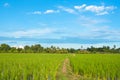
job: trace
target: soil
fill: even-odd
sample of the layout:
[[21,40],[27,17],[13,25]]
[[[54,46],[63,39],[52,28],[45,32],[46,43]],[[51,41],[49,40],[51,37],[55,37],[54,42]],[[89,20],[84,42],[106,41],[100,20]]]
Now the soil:
[[80,76],[79,75],[75,75],[72,71],[72,67],[71,69],[69,58],[66,58],[63,62],[58,71],[56,78],[56,80],[80,80]]

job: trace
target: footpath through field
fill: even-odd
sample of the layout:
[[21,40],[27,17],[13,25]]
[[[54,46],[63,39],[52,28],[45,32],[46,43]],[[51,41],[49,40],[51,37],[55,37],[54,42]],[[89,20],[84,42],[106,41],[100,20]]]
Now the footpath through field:
[[70,65],[70,61],[69,58],[66,58],[63,62],[59,69],[58,70],[56,78],[56,80],[79,80],[79,76],[74,74],[72,71],[72,69]]

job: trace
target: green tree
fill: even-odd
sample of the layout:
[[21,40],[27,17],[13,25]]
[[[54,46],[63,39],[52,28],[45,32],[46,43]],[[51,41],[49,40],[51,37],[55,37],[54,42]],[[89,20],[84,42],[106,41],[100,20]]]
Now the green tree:
[[57,50],[56,47],[52,46],[50,47],[51,49],[51,53],[56,53]]
[[43,47],[39,44],[35,44],[37,45],[32,45],[31,48],[32,52],[35,53],[39,53],[43,52]]
[[1,44],[0,47],[0,51],[4,53],[6,53],[10,51],[11,47],[7,44]]
[[17,48],[17,52],[19,53],[23,53],[24,52],[22,48]]
[[24,51],[25,53],[29,53],[32,52],[31,49],[31,47],[27,45],[25,46],[24,47]]
[[10,52],[13,53],[17,53],[17,51],[16,47],[11,47]]

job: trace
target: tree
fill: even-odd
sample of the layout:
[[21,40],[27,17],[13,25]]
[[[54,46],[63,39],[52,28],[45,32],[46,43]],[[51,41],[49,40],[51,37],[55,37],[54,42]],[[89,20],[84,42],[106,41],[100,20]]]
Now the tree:
[[64,48],[62,48],[61,51],[61,53],[68,53],[68,50]]
[[17,52],[19,53],[23,53],[24,52],[22,48],[17,48]]
[[71,53],[75,53],[77,51],[73,48],[71,48],[67,50],[69,51],[67,52]]
[[51,53],[51,48],[48,48],[48,47],[44,49],[46,53]]
[[11,47],[7,44],[1,44],[0,47],[0,51],[4,53],[5,53],[9,52],[10,48]]
[[31,47],[27,45],[25,46],[24,47],[24,52],[26,53],[30,53],[31,51]]
[[39,44],[35,44],[37,45],[33,45],[32,44],[31,49],[33,53],[38,53],[43,52],[43,47]]
[[56,47],[52,46],[51,47],[51,53],[56,53],[56,49],[57,51]]
[[113,49],[116,49],[116,45],[113,45]]
[[10,52],[13,53],[17,53],[17,51],[16,47],[11,47]]

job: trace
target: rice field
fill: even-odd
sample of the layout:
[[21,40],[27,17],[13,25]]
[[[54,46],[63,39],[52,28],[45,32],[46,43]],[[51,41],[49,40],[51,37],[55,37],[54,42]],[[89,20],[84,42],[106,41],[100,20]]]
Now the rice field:
[[74,73],[77,75],[83,76],[81,78],[81,80],[120,80],[120,55],[118,54],[94,54],[96,55],[92,54],[93,55],[89,54],[83,54],[85,55],[80,54],[82,55],[75,55],[74,57],[72,56],[70,57],[70,61],[71,63],[70,64]]
[[0,54],[0,80],[55,80],[56,73],[59,66],[64,59],[65,57],[64,55],[44,54]]
[[[120,80],[120,55],[118,54],[77,54],[73,55],[69,54],[8,54],[6,53],[2,54],[1,52],[0,57],[0,80],[58,80],[56,77],[57,75],[58,70],[60,70],[60,67],[63,63],[66,58],[69,59],[70,63],[69,65],[71,66],[72,72],[75,75],[79,75],[79,79],[77,80]],[[68,75],[70,74],[65,74]],[[60,76],[58,77],[61,78]],[[62,79],[58,79],[60,80]]]

